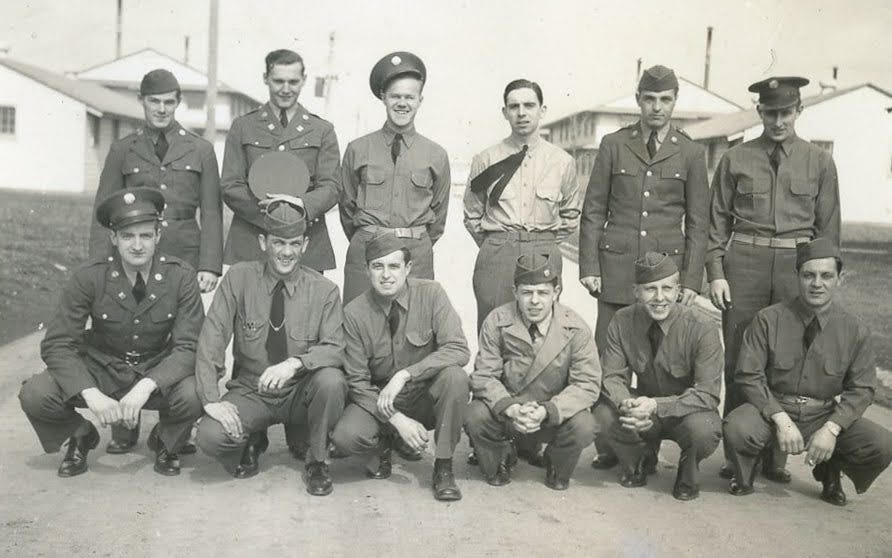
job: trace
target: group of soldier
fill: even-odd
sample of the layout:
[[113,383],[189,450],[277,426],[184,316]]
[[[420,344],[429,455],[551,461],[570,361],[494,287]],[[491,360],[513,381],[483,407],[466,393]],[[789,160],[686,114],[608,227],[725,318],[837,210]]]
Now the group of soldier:
[[[464,429],[473,445],[469,458],[493,487],[508,484],[519,457],[544,468],[547,487],[565,490],[585,446],[596,443],[595,469],[620,468],[620,484],[638,488],[656,471],[661,440],[674,440],[681,451],[672,495],[686,501],[699,496],[699,463],[714,452],[724,434],[725,462],[720,471],[735,496],[752,493],[756,470],[776,482],[790,482],[785,456],[804,452],[825,501],[843,506],[842,471],[864,492],[892,460],[892,433],[863,417],[877,382],[869,333],[833,299],[841,280],[839,191],[832,156],[794,134],[804,78],[774,77],[753,84],[764,133],[725,152],[709,187],[703,149],[671,121],[679,85],[673,70],[657,65],[643,72],[636,93],[641,119],[603,138],[584,197],[578,186],[574,159],[539,135],[545,100],[540,85],[522,78],[505,86],[502,111],[512,134],[474,157],[464,198],[464,224],[479,248],[472,281],[477,304],[478,353],[468,374],[470,353],[458,314],[434,275],[433,246],[444,233],[451,186],[448,153],[414,128],[428,73],[422,61],[409,51],[387,54],[371,69],[370,86],[387,111],[383,127],[348,144],[342,160],[333,126],[297,102],[307,73],[298,53],[277,49],[265,58],[269,102],[235,120],[227,136],[221,177],[212,145],[175,122],[181,92],[175,77],[165,69],[146,73],[139,92],[146,124],[110,148],[97,192],[89,262],[72,275],[40,347],[47,369],[23,383],[20,402],[47,453],[68,445],[57,474],[67,478],[87,471],[87,454],[99,444],[99,431],[75,409],[86,406],[101,425],[114,427],[108,453],[128,453],[137,442],[141,409],[158,409],[159,421],[147,438],[159,474],[180,474],[179,457],[198,446],[238,479],[257,475],[271,425],[283,422],[289,451],[305,463],[307,492],[319,496],[331,493],[330,458],[363,455],[369,478],[390,477],[394,452],[409,460],[420,460],[434,430],[433,494],[439,500],[459,500],[451,461]],[[598,302],[596,332],[559,299],[564,282],[559,244],[578,229],[580,282]],[[323,274],[336,266],[324,214],[337,204],[348,241],[343,292]],[[709,297],[723,315],[721,332],[695,302],[706,269]],[[222,202],[234,212],[224,249]],[[201,294],[214,292],[206,316]],[[724,421],[717,411],[724,382]]]

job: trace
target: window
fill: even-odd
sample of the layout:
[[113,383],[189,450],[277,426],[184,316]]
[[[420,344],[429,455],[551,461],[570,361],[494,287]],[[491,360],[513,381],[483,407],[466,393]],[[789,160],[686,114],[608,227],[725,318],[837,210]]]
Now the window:
[[101,122],[100,118],[95,116],[91,114],[87,114],[90,128],[90,145],[94,147],[98,145],[99,143],[101,127]]
[[834,143],[833,141],[817,140],[813,140],[810,142],[826,151],[831,155],[833,154],[833,149]]
[[7,106],[0,106],[0,134],[5,135],[14,135],[16,131],[16,111],[15,107]]
[[205,102],[205,93],[198,91],[183,91],[182,94],[184,103],[188,109],[203,109]]

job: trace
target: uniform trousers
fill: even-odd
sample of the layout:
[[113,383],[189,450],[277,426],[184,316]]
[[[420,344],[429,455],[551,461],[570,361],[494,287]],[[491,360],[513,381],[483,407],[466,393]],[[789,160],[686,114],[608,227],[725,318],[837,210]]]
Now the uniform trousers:
[[203,417],[198,427],[197,444],[205,453],[221,462],[226,470],[233,473],[239,464],[250,434],[264,432],[272,424],[283,423],[287,429],[306,425],[309,433],[309,447],[306,458],[307,462],[324,461],[328,454],[328,436],[344,410],[347,393],[347,386],[342,370],[335,368],[321,368],[301,376],[287,393],[280,395],[261,394],[255,388],[240,384],[237,379],[221,399],[236,405],[243,429],[243,435],[237,439],[230,437],[219,422],[209,417]]
[[[595,340],[599,353],[603,353],[607,343],[607,331],[609,324],[616,312],[629,305],[625,304],[607,302],[599,299],[597,305],[597,312],[595,334]],[[605,431],[598,420],[599,431],[595,436],[594,442],[597,455],[606,458],[613,455],[612,449],[606,439]],[[600,406],[603,402],[599,401],[596,405]]]
[[[841,432],[837,438],[835,449],[829,461],[831,466],[845,473],[853,482],[858,493],[864,493],[873,482],[889,465],[892,460],[892,432],[865,418],[859,418]],[[775,427],[751,403],[745,403],[726,416],[723,424],[725,444],[729,449],[737,478],[742,484],[751,485],[754,474],[754,468],[759,454],[766,445],[776,441]],[[797,405],[780,401],[781,406],[797,426],[805,442],[824,425],[834,411],[835,401],[824,405]]]
[[[19,394],[21,406],[36,432],[45,451],[50,454],[59,451],[62,443],[73,435],[87,420],[74,409],[88,407],[80,394],[68,399],[56,381],[49,373],[45,371],[32,377],[24,383]],[[158,436],[170,453],[177,453],[179,449],[189,438],[193,423],[202,415],[202,407],[197,395],[195,377],[187,377],[161,392],[156,390],[149,398],[143,408],[159,412]],[[115,393],[105,393],[118,401],[130,391],[132,385]]]
[[519,438],[526,444],[531,438],[534,443],[548,443],[544,456],[554,466],[557,479],[568,480],[576,466],[583,449],[591,443],[595,428],[595,420],[589,409],[582,410],[557,426],[550,426],[543,424],[540,430],[531,434],[521,434],[514,429],[510,419],[493,415],[489,406],[478,400],[473,400],[469,406],[466,428],[474,444],[475,451],[483,474],[488,478],[496,474],[499,464],[507,461],[510,453],[511,438]]
[[[345,305],[371,287],[367,272],[366,247],[368,243],[376,234],[365,230],[361,229],[356,231],[350,241],[345,259],[344,272],[343,305]],[[425,231],[417,238],[401,238],[405,245],[410,250],[412,261],[411,277],[434,280],[434,274],[432,244],[430,238]]]
[[[434,429],[435,459],[451,459],[460,439],[468,405],[469,380],[465,371],[456,365],[442,369],[430,382],[410,382],[394,400],[394,409],[421,423],[428,430]],[[389,423],[381,423],[374,415],[352,402],[347,408],[334,430],[332,440],[338,449],[347,453],[361,455],[379,453],[398,434]]]

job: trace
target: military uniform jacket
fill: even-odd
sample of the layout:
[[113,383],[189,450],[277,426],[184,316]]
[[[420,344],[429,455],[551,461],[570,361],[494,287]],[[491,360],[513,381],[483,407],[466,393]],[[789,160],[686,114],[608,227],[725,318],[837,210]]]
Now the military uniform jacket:
[[579,277],[600,276],[602,281],[601,300],[616,304],[631,304],[634,300],[631,287],[634,282],[634,262],[649,251],[664,252],[672,256],[681,271],[681,286],[700,292],[702,284],[708,222],[708,181],[703,147],[693,141],[681,130],[672,126],[652,161],[648,155],[638,122],[606,136],[602,139],[586,192],[581,216],[579,244]]
[[[118,256],[92,261],[76,271],[63,291],[56,315],[50,323],[41,345],[41,355],[51,376],[57,381],[67,399],[78,395],[85,389],[95,387],[112,396],[126,390],[144,376],[155,381],[162,393],[178,382],[194,373],[196,345],[204,316],[195,271],[181,259],[156,254],[146,284],[146,297],[137,305]],[[84,331],[87,318],[92,319],[92,329]],[[134,355],[138,355],[138,364],[130,365]]]
[[[183,259],[199,271],[222,274],[223,244],[222,205],[217,160],[211,143],[175,124],[166,134],[169,146],[163,161],[158,159],[148,133],[142,128],[112,144],[101,174],[93,211],[109,195],[123,188],[146,186],[159,189],[165,198],[166,206],[162,223],[162,236],[157,250]],[[106,230],[94,221],[91,228],[90,258],[106,258],[114,252]],[[200,210],[200,228],[195,219],[196,209]]]
[[234,120],[226,140],[221,181],[224,201],[234,213],[225,247],[224,260],[226,264],[263,259],[257,238],[263,231],[263,217],[256,198],[247,185],[248,170],[257,158],[269,151],[288,151],[302,160],[308,168],[311,180],[308,191],[300,197],[304,202],[308,220],[308,245],[301,264],[320,271],[335,268],[335,262],[324,214],[337,203],[339,195],[339,172],[340,154],[337,140],[332,124],[308,112],[301,104],[287,127],[283,129],[276,113],[267,104]]
[[471,377],[471,387],[475,399],[479,399],[489,406],[494,415],[498,416],[512,404],[536,401],[547,408],[546,425],[560,425],[579,412],[591,407],[599,397],[601,382],[601,368],[592,334],[582,318],[568,307],[555,302],[551,324],[538,353],[534,353],[532,341],[515,302],[511,302],[494,309],[484,321],[481,329],[478,352]]

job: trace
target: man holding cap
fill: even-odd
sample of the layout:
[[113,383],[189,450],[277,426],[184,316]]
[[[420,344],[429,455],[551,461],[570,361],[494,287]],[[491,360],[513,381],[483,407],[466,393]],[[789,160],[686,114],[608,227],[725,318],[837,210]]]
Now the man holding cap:
[[[199,426],[197,441],[203,451],[216,459],[236,478],[248,478],[258,473],[258,456],[267,449],[266,428],[273,424],[309,428],[309,446],[306,457],[306,483],[309,494],[321,496],[329,494],[333,488],[327,465],[328,436],[344,409],[347,387],[342,370],[344,342],[342,312],[337,286],[317,272],[300,264],[306,245],[306,214],[299,201],[286,197],[274,197],[263,203],[264,232],[257,238],[266,261],[241,262],[232,266],[223,278],[212,303],[199,340],[196,370],[198,394],[206,414]],[[234,366],[226,394],[221,397],[218,382],[225,372],[224,352],[231,339],[233,343]]]
[[432,246],[443,235],[448,208],[451,183],[448,155],[443,148],[416,131],[414,121],[423,100],[423,90],[427,77],[425,65],[419,57],[409,52],[395,52],[385,56],[375,64],[370,75],[370,86],[373,94],[383,102],[387,114],[383,128],[352,141],[346,149],[341,170],[342,191],[340,202],[340,213],[343,229],[350,242],[344,268],[344,302],[348,303],[370,287],[365,250],[370,239],[380,232],[389,231],[401,238],[413,256],[413,278],[434,279]]
[[[96,416],[101,426],[118,425],[134,428],[142,408],[159,410],[159,422],[149,435],[148,444],[155,454],[154,470],[163,475],[178,475],[180,468],[177,452],[188,440],[192,425],[201,415],[194,376],[196,342],[202,325],[203,309],[194,268],[177,257],[161,255],[156,249],[161,235],[159,222],[165,201],[161,193],[153,188],[139,187],[116,191],[98,205],[95,219],[109,230],[114,255],[92,261],[75,272],[61,296],[58,310],[41,344],[41,355],[48,368],[25,382],[19,395],[22,408],[37,433],[46,452],[53,453],[67,440],[67,450],[57,474],[67,478],[87,471],[87,453],[98,445],[100,436],[94,425],[76,412],[75,407],[86,407]],[[84,330],[88,317],[93,327]]]
[[821,499],[835,505],[844,506],[847,501],[840,482],[841,470],[852,480],[858,493],[864,493],[892,460],[892,433],[862,416],[872,402],[877,382],[875,360],[870,334],[865,325],[834,301],[841,279],[842,262],[836,239],[819,238],[796,247],[795,269],[797,273],[799,296],[761,310],[745,332],[734,379],[745,401],[725,418],[724,434],[734,465],[734,477],[729,488],[732,494],[745,495],[753,492],[752,483],[756,459],[762,449],[774,439],[786,454],[806,453],[806,464],[813,467],[813,477],[823,485]]
[[460,439],[468,401],[469,387],[468,376],[462,367],[469,361],[469,351],[459,317],[441,286],[432,280],[410,278],[414,261],[405,239],[388,231],[371,238],[364,249],[371,288],[348,304],[344,310],[347,345],[345,368],[350,389],[350,402],[332,435],[335,446],[346,453],[373,455],[373,461],[367,473],[370,478],[383,479],[391,476],[391,443],[396,435],[417,452],[423,450],[428,441],[428,430],[434,429],[435,460],[432,485],[436,500],[449,501],[461,499],[461,493],[455,482],[451,458]]
[[[502,114],[510,126],[512,135],[473,157],[464,198],[464,224],[480,249],[475,263],[473,284],[478,313],[477,327],[479,332],[486,317],[493,309],[513,300],[512,274],[518,257],[523,253],[548,250],[575,231],[578,225],[580,201],[574,160],[569,154],[539,136],[540,121],[546,111],[542,90],[538,84],[526,79],[518,79],[509,83],[504,90]],[[560,278],[562,262],[559,256],[552,264],[555,272]]]
[[[837,171],[830,153],[798,137],[795,132],[795,123],[802,111],[800,88],[810,82],[802,77],[773,77],[750,85],[749,90],[760,95],[757,110],[763,122],[762,136],[732,148],[723,155],[713,177],[706,267],[712,303],[723,311],[723,332],[725,348],[725,416],[743,401],[732,380],[744,331],[758,311],[770,305],[794,298],[797,292],[795,267],[796,245],[816,237],[823,237],[838,247],[840,240],[840,215]],[[789,483],[790,475],[783,467],[782,454],[764,462],[763,473],[771,480]],[[724,477],[731,477],[728,455],[722,471]]]
[[[679,303],[680,273],[675,261],[665,253],[649,252],[635,263],[635,304],[621,309],[614,316],[607,330],[607,340],[601,351],[604,402],[596,407],[595,414],[622,466],[621,484],[629,488],[646,485],[648,474],[655,472],[659,447],[662,439],[671,439],[681,447],[681,454],[672,496],[680,500],[692,500],[699,496],[699,463],[715,451],[721,436],[721,420],[717,411],[722,378],[723,353],[719,331],[706,314],[696,307]],[[633,373],[637,376],[637,388],[630,387]]]
[[225,245],[224,262],[228,264],[251,260],[265,261],[267,257],[256,242],[259,235],[264,233],[264,215],[248,182],[249,170],[257,159],[270,152],[280,152],[292,154],[304,162],[311,177],[310,187],[300,197],[305,208],[307,247],[301,264],[317,271],[334,269],[335,263],[324,214],[337,203],[339,187],[338,166],[340,157],[338,143],[332,124],[309,112],[297,100],[306,79],[304,62],[300,55],[290,50],[274,50],[266,56],[263,80],[269,91],[269,102],[235,119],[227,136],[223,161],[221,182],[224,202],[233,210],[233,217]]
[[499,487],[510,482],[511,438],[529,438],[548,444],[544,456],[546,471],[545,485],[555,490],[566,490],[583,448],[591,443],[596,424],[590,409],[598,397],[601,383],[601,369],[591,331],[579,315],[556,301],[561,289],[557,262],[561,257],[556,247],[523,254],[517,260],[514,274],[515,300],[493,310],[483,323],[471,383],[474,399],[469,407],[466,428],[474,444],[480,467],[488,483]]
[[[673,70],[660,64],[644,70],[635,95],[641,113],[639,121],[603,137],[585,195],[580,224],[579,253],[579,279],[592,296],[599,298],[595,336],[598,348],[602,352],[607,341],[608,326],[615,312],[637,300],[630,288],[635,282],[635,262],[651,250],[668,254],[680,271],[680,299],[685,306],[691,304],[702,286],[708,219],[708,181],[703,148],[670,121],[678,96],[679,83]],[[612,467],[618,460],[601,444],[600,434],[596,439],[597,455],[591,466],[601,469]]]

